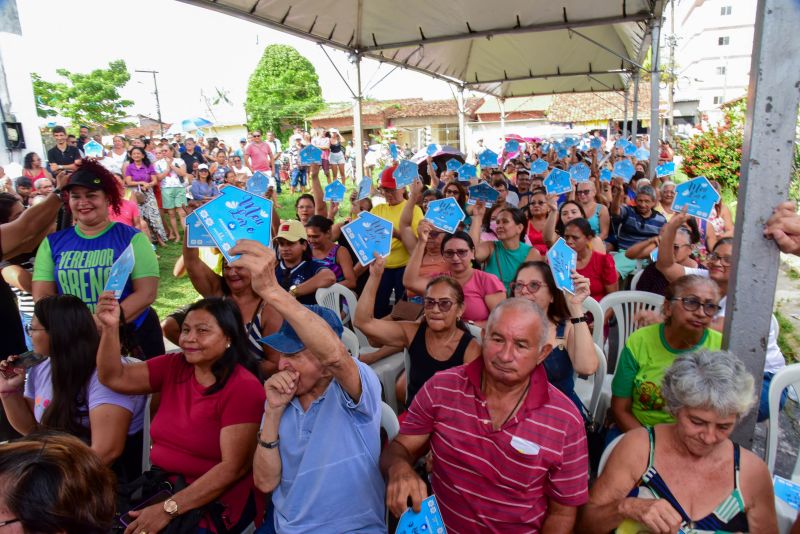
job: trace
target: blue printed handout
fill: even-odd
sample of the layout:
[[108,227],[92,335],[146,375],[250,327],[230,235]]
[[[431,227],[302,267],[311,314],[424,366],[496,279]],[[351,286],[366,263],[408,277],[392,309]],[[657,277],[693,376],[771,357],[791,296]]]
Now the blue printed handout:
[[447,171],[458,171],[462,164],[459,160],[455,158],[452,158],[448,160],[447,159],[446,166]]
[[268,188],[270,180],[268,176],[260,171],[256,171],[251,178],[246,181],[246,190],[255,195],[264,195]]
[[623,147],[624,151],[624,155],[628,156],[632,156],[636,154],[637,150],[637,146],[633,143],[629,143]]
[[563,170],[557,168],[553,168],[544,180],[544,185],[548,194],[560,194],[568,192],[572,189],[572,185],[569,173]]
[[368,176],[364,176],[359,184],[359,188],[357,200],[360,200],[371,197],[371,191],[372,181]]
[[600,173],[600,181],[603,182],[611,182],[612,180],[612,171],[609,169],[602,169]]
[[390,143],[389,148],[391,157],[394,161],[398,159],[398,149],[396,143]]
[[659,177],[670,176],[675,174],[675,162],[666,162],[656,167],[656,175]]
[[775,497],[787,503],[796,510],[800,510],[800,485],[774,474],[773,479],[774,491]]
[[479,163],[482,168],[494,168],[498,167],[498,155],[490,149],[485,149],[479,156]]
[[512,139],[506,142],[504,147],[504,151],[509,154],[513,154],[519,151],[520,147],[519,141]]
[[84,155],[87,157],[102,158],[104,153],[103,146],[99,143],[91,139],[88,143],[84,144],[83,149]]
[[577,146],[579,142],[577,138],[571,137],[566,137],[563,141],[562,145],[567,148],[570,148],[574,146]]
[[448,233],[453,233],[457,229],[459,224],[466,216],[455,198],[449,197],[430,202],[424,218],[430,221],[437,228]]
[[601,138],[597,137],[593,137],[590,141],[590,148],[595,149],[599,149],[601,148],[603,143]]
[[568,154],[568,152],[567,147],[561,146],[557,149],[557,157],[560,159],[566,158]]
[[617,148],[621,148],[623,149],[629,145],[630,143],[627,139],[623,138],[621,138],[616,141],[615,146]]
[[186,216],[186,218],[187,246],[191,248],[208,247],[216,247],[216,244],[206,230],[204,225],[200,220],[196,212],[193,212]]
[[324,191],[324,200],[334,202],[342,202],[346,193],[346,186],[340,182],[338,179],[325,186]]
[[120,298],[124,290],[135,263],[135,257],[132,245],[128,245],[121,255],[117,259],[112,266],[103,291],[113,291],[116,299]]
[[402,188],[411,184],[419,176],[417,164],[414,163],[409,160],[402,160],[394,171],[393,176],[396,182],[398,188]]
[[570,247],[566,243],[563,238],[559,238],[553,246],[548,251],[546,255],[557,287],[574,295],[575,290],[574,283],[571,277],[572,271],[576,269],[577,261],[577,253]]
[[614,164],[612,176],[617,176],[622,178],[626,181],[630,181],[630,180],[635,173],[635,169],[631,161],[627,159],[623,159]]
[[709,219],[716,203],[720,200],[720,195],[714,188],[705,176],[701,176],[675,186],[675,197],[672,206],[673,211],[681,211],[686,205],[688,214],[704,219]]
[[649,160],[650,154],[650,153],[647,149],[643,148],[639,148],[636,152],[635,155],[638,161],[645,161]]
[[494,189],[486,181],[481,181],[480,183],[469,187],[468,190],[469,197],[468,204],[473,205],[478,201],[483,201],[488,209],[498,200],[499,192]]
[[440,149],[439,145],[435,144],[429,144],[426,149],[426,154],[429,156],[434,156]]
[[300,157],[300,162],[302,165],[321,164],[322,160],[322,153],[321,149],[312,145],[308,145],[300,151],[299,155]]
[[238,259],[238,256],[231,256],[230,251],[240,239],[250,239],[255,240],[267,246],[271,246],[271,230],[272,202],[265,198],[257,196],[232,186],[222,187],[221,195],[210,201],[196,211],[201,221],[221,252],[229,262]]
[[591,172],[590,168],[583,162],[579,162],[571,167],[569,170],[569,173],[572,179],[576,182],[586,182],[589,180]]
[[543,154],[545,154],[549,153],[552,147],[551,146],[549,143],[543,143],[541,146],[541,150]]
[[657,247],[649,254],[650,258],[653,263],[656,263],[658,258],[658,247]]
[[458,177],[459,181],[469,181],[469,180],[477,177],[477,170],[476,166],[466,163],[457,168]]
[[411,509],[409,509],[400,517],[395,534],[446,534],[447,531],[437,503],[435,495],[422,500],[420,512],[416,513]]
[[537,159],[531,163],[530,170],[530,174],[541,174],[547,171],[548,167],[548,163],[543,159]]
[[365,266],[374,261],[374,253],[376,252],[383,257],[388,256],[391,250],[391,245],[393,226],[391,222],[368,212],[362,212],[357,219],[342,227],[342,232],[352,247],[360,263]]

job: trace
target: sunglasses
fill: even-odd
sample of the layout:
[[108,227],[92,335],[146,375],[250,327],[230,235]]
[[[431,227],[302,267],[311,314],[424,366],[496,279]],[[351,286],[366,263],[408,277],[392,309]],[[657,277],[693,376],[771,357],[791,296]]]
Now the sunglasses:
[[545,201],[532,201],[528,204],[533,205],[542,206],[547,204],[547,202]]
[[453,307],[454,301],[447,299],[440,299],[438,300],[433,298],[425,297],[423,301],[424,307],[425,309],[430,310],[434,308],[434,307],[438,307],[441,312],[447,312]]
[[587,195],[591,193],[591,190],[577,190],[576,193],[578,195]]
[[445,250],[442,254],[445,259],[451,260],[457,255],[461,259],[465,259],[468,255],[470,251],[469,249],[459,249],[455,250],[451,249],[449,250]]
[[721,306],[710,302],[702,303],[699,299],[692,297],[677,297],[670,299],[672,302],[676,301],[680,301],[685,311],[692,312],[697,310],[702,306],[704,314],[709,317],[713,317],[721,310]]
[[535,294],[544,285],[540,282],[536,281],[532,281],[526,284],[518,282],[513,282],[510,286],[511,291],[515,294],[523,292],[523,289],[526,289],[529,294]]

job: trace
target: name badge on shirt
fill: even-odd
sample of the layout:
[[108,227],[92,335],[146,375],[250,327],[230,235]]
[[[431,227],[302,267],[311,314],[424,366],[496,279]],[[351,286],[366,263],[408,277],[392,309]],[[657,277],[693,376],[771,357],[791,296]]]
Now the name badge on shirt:
[[540,448],[540,446],[532,442],[516,436],[513,436],[510,443],[513,448],[522,454],[529,455],[538,455]]

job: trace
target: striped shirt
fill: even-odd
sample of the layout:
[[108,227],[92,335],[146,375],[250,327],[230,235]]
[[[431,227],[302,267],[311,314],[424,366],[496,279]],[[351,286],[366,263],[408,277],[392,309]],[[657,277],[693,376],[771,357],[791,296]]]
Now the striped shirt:
[[430,434],[430,445],[433,456],[432,484],[448,532],[452,534],[482,532],[523,533],[538,532],[544,523],[549,498],[565,506],[580,506],[588,502],[588,454],[583,420],[572,402],[548,382],[543,366],[538,366],[531,375],[531,387],[518,413],[497,430],[493,429],[490,416],[480,384],[484,365],[482,357],[469,364],[437,373],[420,390],[401,425],[400,433],[410,435]]

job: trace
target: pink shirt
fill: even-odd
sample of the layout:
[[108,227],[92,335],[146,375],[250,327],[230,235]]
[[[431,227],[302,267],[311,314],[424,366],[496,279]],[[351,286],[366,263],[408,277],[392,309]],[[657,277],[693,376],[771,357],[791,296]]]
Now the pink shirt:
[[114,213],[111,207],[109,207],[109,219],[114,222],[118,222],[136,228],[135,222],[135,218],[140,216],[140,211],[136,202],[130,200],[122,199],[119,214]]
[[[505,295],[505,287],[498,277],[490,273],[473,269],[473,274],[466,284],[462,286],[465,298],[464,305],[464,313],[462,317],[463,321],[487,321],[490,311],[484,300],[486,295],[498,293]],[[453,276],[448,272],[441,272],[442,275]]]
[[540,365],[532,372],[530,389],[518,413],[498,430],[494,430],[481,387],[481,377],[484,366],[483,357],[471,363],[436,373],[417,394],[401,424],[400,433],[408,435],[430,435],[430,446],[433,457],[432,485],[448,532],[452,534],[483,532],[522,533],[539,532],[545,520],[549,499],[566,506],[579,507],[588,501],[588,453],[583,420],[572,402],[547,381],[545,369]]
[[252,171],[272,171],[271,163],[272,159],[272,152],[268,143],[264,142],[258,143],[250,143],[245,150],[245,154],[249,157]]

